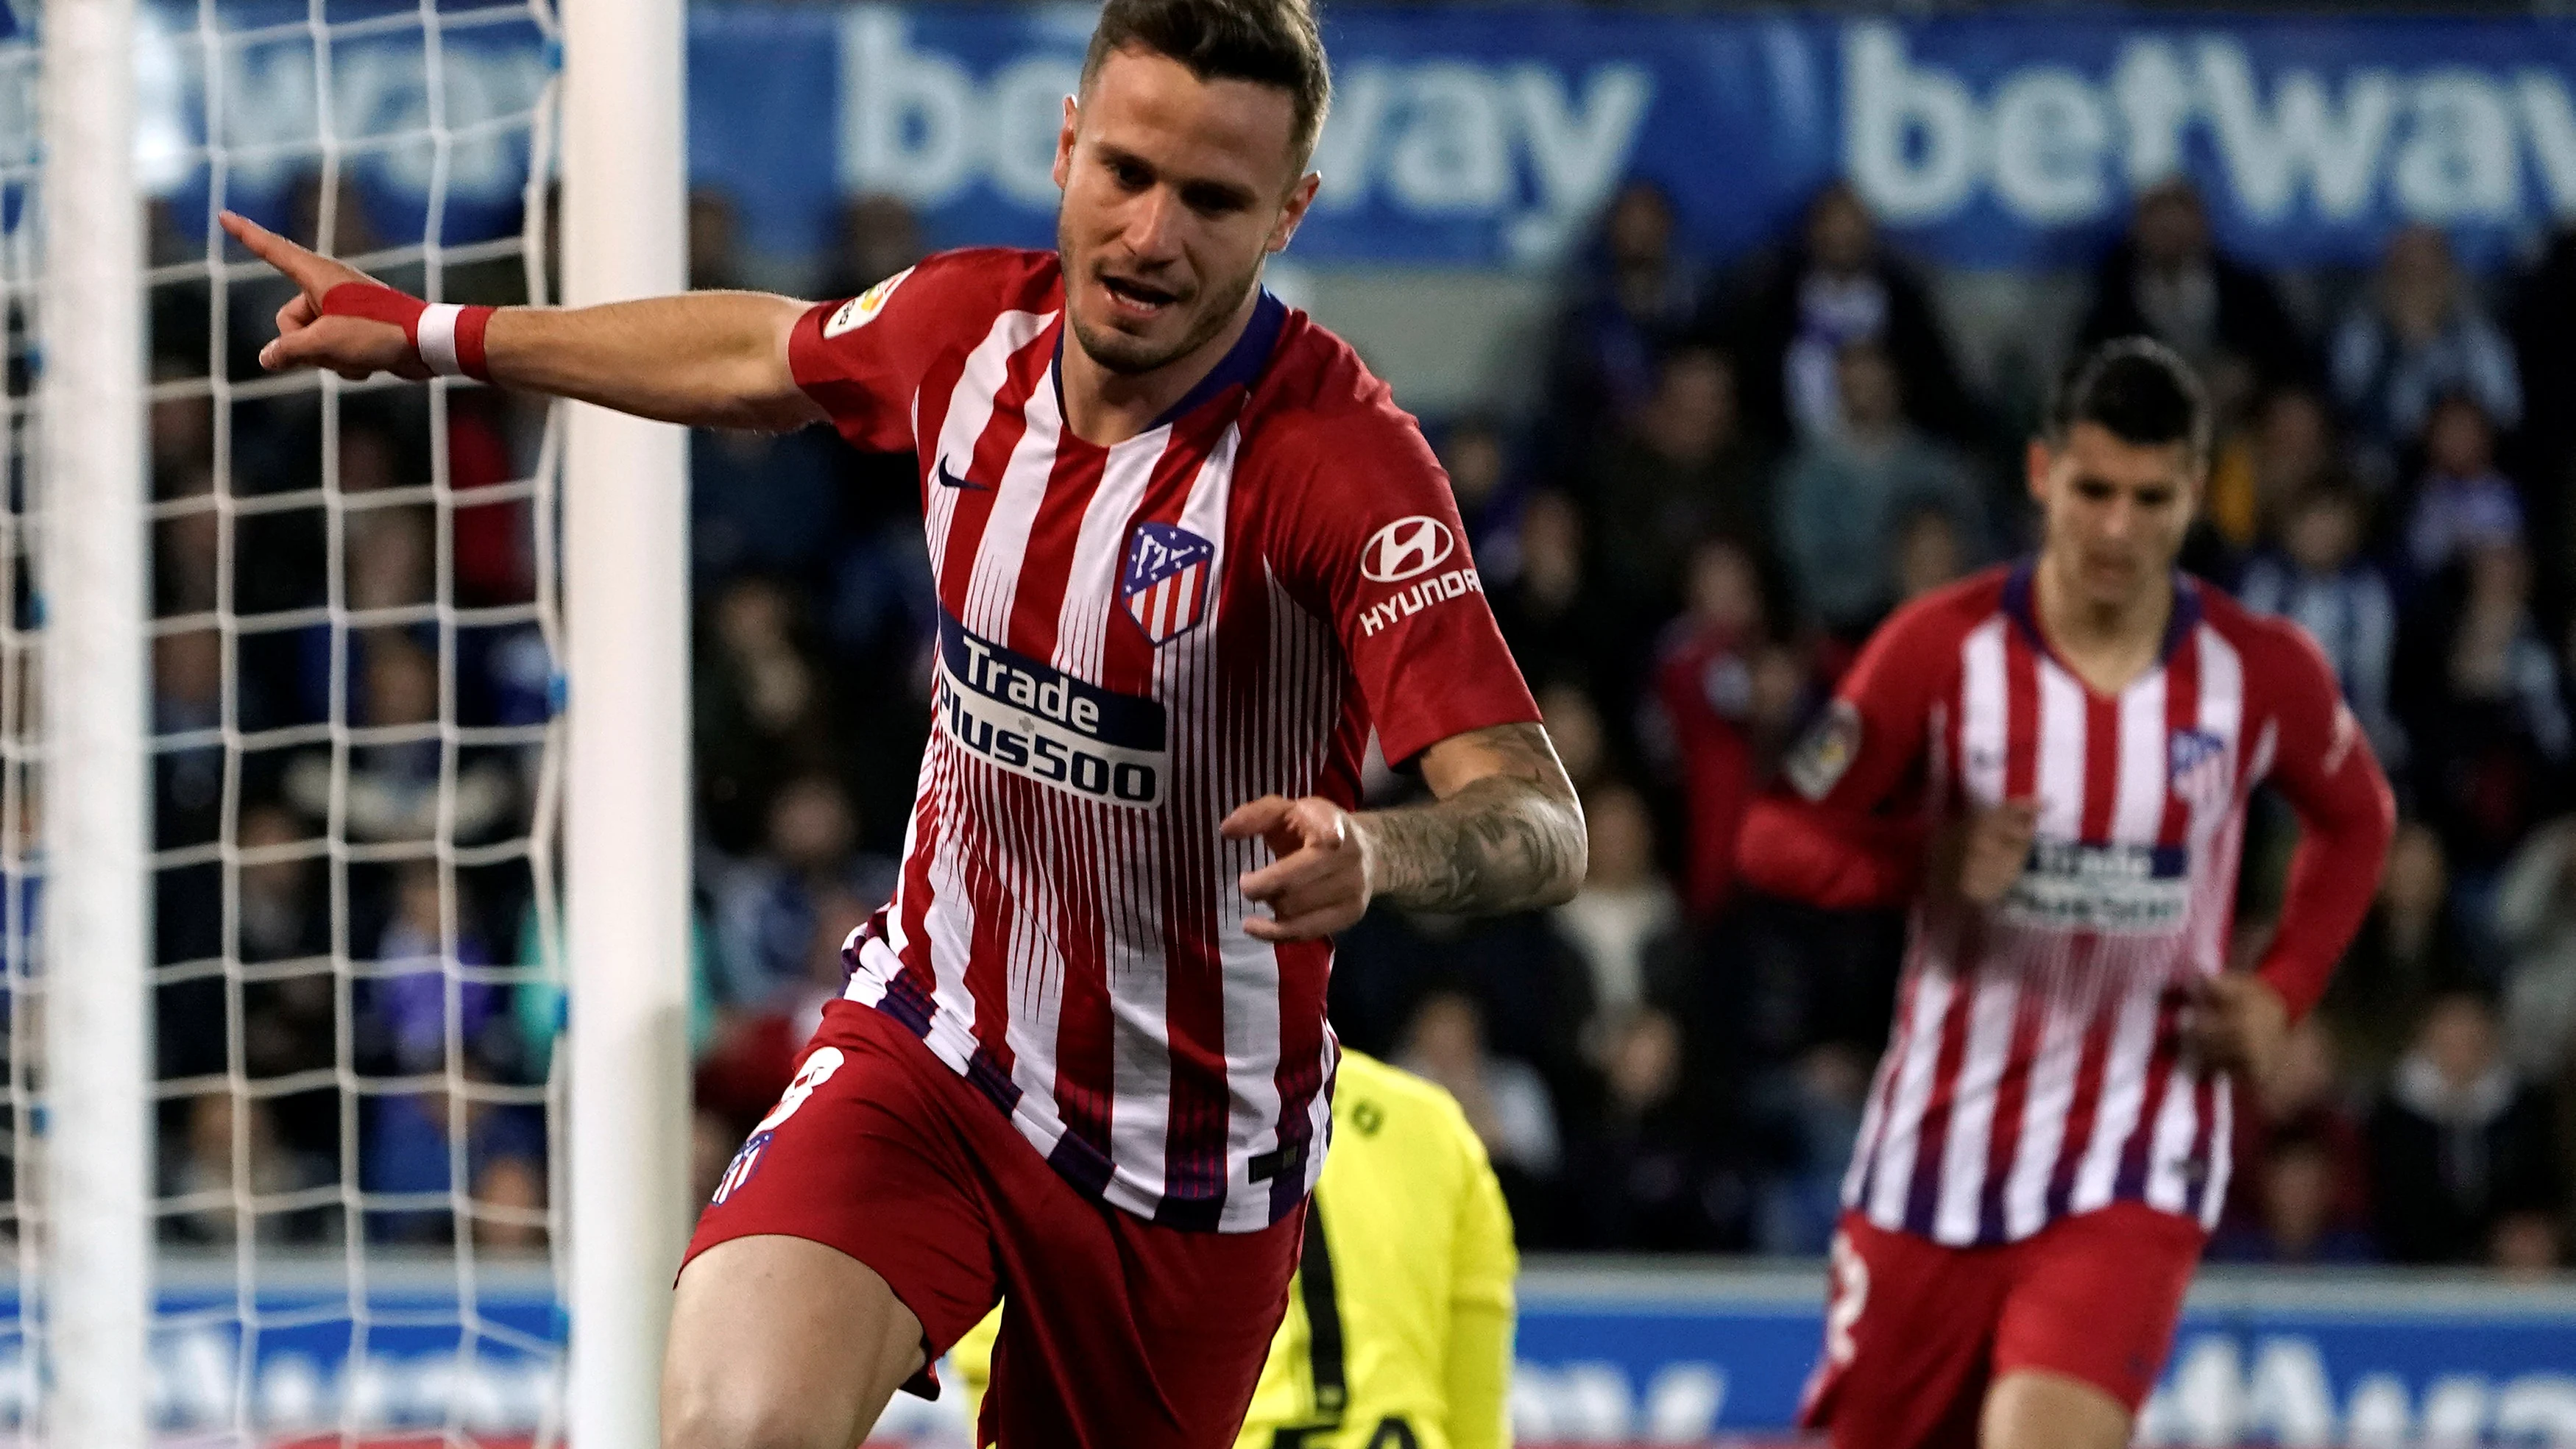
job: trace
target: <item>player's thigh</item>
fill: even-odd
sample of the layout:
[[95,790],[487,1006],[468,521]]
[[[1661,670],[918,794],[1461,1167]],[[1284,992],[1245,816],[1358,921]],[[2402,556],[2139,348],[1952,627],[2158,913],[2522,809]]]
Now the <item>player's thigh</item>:
[[1947,1248],[1909,1234],[1882,1230],[1855,1214],[1846,1214],[1832,1256],[1824,1357],[1809,1389],[1803,1417],[1809,1427],[1826,1429],[1837,1449],[1973,1449],[1986,1388],[1995,1318],[2007,1279],[2002,1268],[2004,1250]]
[[663,1445],[668,1449],[847,1449],[862,1439],[898,1388],[923,1365],[922,1325],[875,1270],[836,1249],[803,1238],[767,1235],[728,1239],[691,1258],[675,1290],[661,1395]]
[[[2019,1272],[2002,1306],[1996,1336],[1993,1367],[1998,1382],[2030,1371],[2091,1388],[2126,1421],[2142,1405],[2163,1365],[2204,1237],[2196,1223],[2134,1203],[2121,1203],[2057,1222],[2020,1247]],[[2051,1393],[2044,1400],[2053,1405],[2071,1396]],[[2037,1444],[2057,1442],[2044,1438],[2008,1442]]]
[[2124,1449],[2130,1438],[2132,1416],[2130,1408],[2097,1385],[2049,1370],[2023,1369],[1999,1377],[1987,1394],[1982,1417],[1979,1449]]

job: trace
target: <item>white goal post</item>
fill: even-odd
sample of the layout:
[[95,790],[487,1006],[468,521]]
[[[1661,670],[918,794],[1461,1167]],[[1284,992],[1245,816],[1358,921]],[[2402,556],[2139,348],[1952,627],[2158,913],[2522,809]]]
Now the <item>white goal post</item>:
[[43,820],[41,1190],[41,1234],[43,1287],[20,1284],[20,1310],[43,1324],[34,1360],[50,1381],[44,1420],[52,1444],[141,1449],[146,1440],[147,1335],[151,1309],[149,816],[147,767],[143,243],[134,151],[136,0],[48,0],[43,13],[40,215],[43,283],[37,297],[37,580],[43,664]]
[[[679,429],[572,404],[567,437],[565,585],[569,706],[566,901],[570,956],[570,1438],[581,1449],[658,1443],[656,1400],[670,1279],[686,1230],[690,743],[686,435]],[[681,0],[562,0],[566,55],[563,151],[565,302],[582,306],[685,289],[684,9]]]
[[[14,783],[22,740],[32,743],[42,787],[0,789],[0,844],[14,914],[21,877],[42,876],[40,954],[8,941],[18,1323],[8,1386],[29,1439],[69,1449],[143,1449],[155,1439],[156,1221],[175,1212],[155,1192],[151,529],[197,505],[153,502],[147,416],[145,193],[137,161],[139,0],[41,0],[39,101],[26,166],[0,177],[14,208],[32,180],[41,247],[13,251],[0,280],[30,340],[35,395],[16,411],[32,499],[0,514],[24,525],[31,634],[9,619],[0,670],[0,742]],[[567,1018],[555,1064],[550,1217],[569,1347],[563,1423],[540,1426],[536,1442],[608,1449],[657,1443],[656,1398],[669,1287],[687,1226],[690,795],[686,435],[678,429],[571,406],[562,426],[561,523],[538,522],[540,589],[560,571],[564,807],[560,881],[544,878],[553,849],[529,842],[539,896],[562,889]],[[561,36],[562,301],[579,304],[677,291],[686,285],[683,0],[519,0]],[[366,1215],[384,1204],[344,1169],[328,1199],[345,1209],[348,1302],[364,1356]],[[263,1445],[248,1306],[229,1375],[227,1444]],[[326,180],[346,148],[331,132],[333,3],[309,0]],[[431,97],[446,94],[437,48],[442,27],[473,25],[471,5],[418,0]],[[449,994],[516,969],[456,956],[453,888],[442,874]],[[230,1194],[246,1227],[313,1190],[273,1191],[236,1176]],[[452,150],[504,132],[450,128],[430,100],[436,184],[444,187]],[[221,52],[220,0],[188,0],[207,56]],[[428,503],[444,521],[459,507],[441,451]],[[343,992],[382,962],[353,960],[345,940],[332,948]],[[473,1228],[459,1215],[456,1263],[469,1315]],[[208,380],[177,385],[229,405],[220,355]],[[326,455],[322,487],[337,529],[347,502]],[[262,1290],[247,1249],[235,1257],[243,1305]],[[228,264],[209,256],[219,340]],[[41,852],[14,843],[21,821],[41,821]],[[220,854],[228,871],[242,864],[228,815]],[[231,530],[239,503],[227,490],[209,509]],[[452,651],[456,611],[442,590],[437,607]],[[350,32],[401,18],[380,2]],[[452,1412],[441,1442],[478,1442]],[[488,496],[553,497],[521,481]],[[218,750],[244,749],[228,713]],[[454,770],[452,701],[439,718]],[[22,20],[37,21],[37,0],[9,0]],[[221,629],[240,630],[226,584]],[[247,1111],[243,1069],[233,1064],[231,1090]],[[449,875],[459,852],[441,836],[438,856]],[[340,1435],[371,1433],[344,1408]],[[463,1207],[470,1188],[454,1179],[443,1196]],[[335,591],[329,628],[351,617]],[[41,727],[19,720],[41,698]]]

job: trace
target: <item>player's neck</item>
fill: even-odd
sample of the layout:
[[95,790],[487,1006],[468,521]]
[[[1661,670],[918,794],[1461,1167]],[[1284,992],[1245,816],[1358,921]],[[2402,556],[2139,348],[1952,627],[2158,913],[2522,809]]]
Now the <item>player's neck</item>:
[[1109,447],[1141,435],[1183,398],[1222,361],[1241,338],[1255,312],[1261,293],[1253,287],[1224,327],[1202,345],[1164,365],[1142,373],[1116,373],[1091,358],[1070,326],[1065,330],[1060,373],[1065,427],[1075,436],[1096,446]]
[[2064,581],[2044,557],[2033,579],[2034,611],[2050,649],[2090,688],[2103,695],[2115,695],[2157,665],[2175,604],[2175,592],[2169,574],[2159,575],[2151,586],[2115,603],[2087,598]]

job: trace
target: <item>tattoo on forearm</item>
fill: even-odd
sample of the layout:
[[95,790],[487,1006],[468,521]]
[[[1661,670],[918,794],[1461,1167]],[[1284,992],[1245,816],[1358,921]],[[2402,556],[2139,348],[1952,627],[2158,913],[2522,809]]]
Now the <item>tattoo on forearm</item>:
[[1442,801],[1368,814],[1365,821],[1376,856],[1375,899],[1412,909],[1449,914],[1488,914],[1548,905],[1569,898],[1580,885],[1585,866],[1586,838],[1581,813],[1550,751],[1533,759],[1531,773],[1497,773],[1473,780]]

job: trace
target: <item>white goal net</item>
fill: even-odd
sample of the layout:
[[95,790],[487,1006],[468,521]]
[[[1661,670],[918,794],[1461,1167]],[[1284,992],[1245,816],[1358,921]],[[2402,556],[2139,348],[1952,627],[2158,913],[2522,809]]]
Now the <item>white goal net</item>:
[[[261,373],[254,357],[288,291],[214,224],[228,207],[434,301],[543,301],[558,30],[548,0],[200,0],[143,7],[137,78],[150,343],[151,1112],[155,1279],[149,1383],[134,1385],[162,1442],[215,1445],[536,1445],[560,1440],[563,1366],[555,1048],[562,1018],[555,852],[560,788],[555,412],[463,381],[418,385]],[[10,1201],[3,1222],[18,1268],[0,1328],[0,1436],[44,1440],[50,1386],[80,1369],[48,1351],[40,1182],[45,1155],[83,1149],[46,1131],[41,1019],[48,978],[73,964],[42,960],[44,752],[33,689],[49,581],[32,562],[47,513],[69,506],[32,467],[34,430],[80,424],[37,415],[26,379],[36,362],[36,35],[23,30],[0,44],[0,287],[9,302],[11,461],[0,545],[0,920],[5,930]]]

